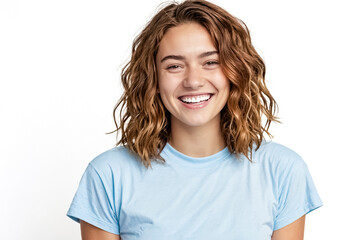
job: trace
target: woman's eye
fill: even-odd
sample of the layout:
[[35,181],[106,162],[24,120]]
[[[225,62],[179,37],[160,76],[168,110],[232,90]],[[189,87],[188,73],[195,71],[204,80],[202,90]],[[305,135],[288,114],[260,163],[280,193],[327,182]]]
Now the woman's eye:
[[178,69],[181,67],[178,65],[172,65],[170,66],[169,66],[165,69]]
[[208,61],[204,64],[207,66],[212,66],[217,65],[220,63],[216,61]]
[[209,61],[205,63],[207,64],[205,65],[211,65],[218,64],[218,62],[216,61]]

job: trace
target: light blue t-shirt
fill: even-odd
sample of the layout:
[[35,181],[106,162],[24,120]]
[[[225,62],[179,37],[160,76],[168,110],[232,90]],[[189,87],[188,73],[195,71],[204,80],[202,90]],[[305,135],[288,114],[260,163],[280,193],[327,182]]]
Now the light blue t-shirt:
[[322,206],[322,202],[317,192],[306,164],[298,154],[288,148],[273,142],[264,142],[257,151],[253,151],[253,163],[249,162],[242,154],[239,160],[226,148],[211,156],[200,158],[186,156],[167,144],[160,155],[166,160],[165,164],[153,162],[151,169],[146,169],[135,155],[122,146],[111,149],[96,157],[87,167],[67,215],[77,221],[81,219],[103,230],[120,235],[123,240],[178,240],[242,240],[270,240],[273,231],[282,228],[318,207]]

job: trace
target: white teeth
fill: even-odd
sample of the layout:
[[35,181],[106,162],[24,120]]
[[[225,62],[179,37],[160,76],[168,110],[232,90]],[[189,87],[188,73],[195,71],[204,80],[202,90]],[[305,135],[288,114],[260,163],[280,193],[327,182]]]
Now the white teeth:
[[183,97],[182,96],[181,101],[188,103],[198,103],[204,101],[206,101],[212,96],[208,95],[199,95],[201,96],[191,97]]

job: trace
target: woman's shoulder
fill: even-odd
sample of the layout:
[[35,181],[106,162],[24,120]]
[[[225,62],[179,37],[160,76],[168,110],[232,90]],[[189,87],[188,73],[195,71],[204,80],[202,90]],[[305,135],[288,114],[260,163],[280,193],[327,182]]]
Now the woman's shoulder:
[[290,181],[290,179],[295,179],[295,181],[305,181],[310,174],[306,163],[303,159],[297,152],[290,148],[281,144],[271,141],[263,143],[253,154],[254,161],[260,163],[259,165],[268,172],[273,177],[274,181],[280,185],[287,181]]
[[101,153],[94,158],[89,164],[90,165],[98,171],[114,171],[118,172],[126,170],[127,168],[131,168],[135,166],[139,167],[141,164],[139,157],[135,154],[131,152],[124,146],[118,146],[107,150]]
[[264,141],[259,147],[258,149],[254,149],[253,152],[253,157],[255,161],[260,161],[273,165],[285,166],[289,165],[298,164],[302,164],[305,162],[304,161],[300,155],[294,150],[282,144],[272,141]]

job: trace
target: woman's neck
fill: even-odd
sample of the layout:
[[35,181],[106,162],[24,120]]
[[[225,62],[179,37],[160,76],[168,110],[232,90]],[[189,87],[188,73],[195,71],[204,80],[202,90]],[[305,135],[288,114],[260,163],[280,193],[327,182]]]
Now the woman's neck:
[[199,126],[193,127],[182,124],[176,121],[176,123],[172,121],[171,128],[171,134],[169,144],[174,148],[180,152],[188,156],[195,157],[204,157],[212,155],[224,149],[226,145],[220,128],[220,119],[217,121],[213,121],[203,126]]

